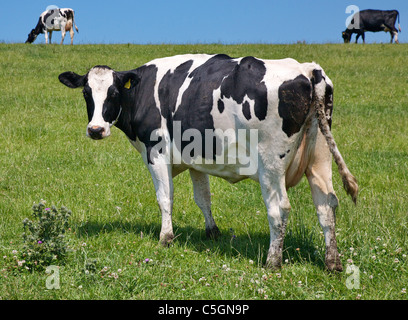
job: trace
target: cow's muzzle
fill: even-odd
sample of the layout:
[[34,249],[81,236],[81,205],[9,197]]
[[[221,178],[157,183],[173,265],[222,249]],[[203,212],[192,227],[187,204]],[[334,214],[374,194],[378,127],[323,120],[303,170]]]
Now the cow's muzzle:
[[88,127],[88,136],[93,139],[95,140],[99,140],[103,138],[104,137],[103,135],[105,131],[106,130],[102,127],[98,126],[90,126],[92,127]]

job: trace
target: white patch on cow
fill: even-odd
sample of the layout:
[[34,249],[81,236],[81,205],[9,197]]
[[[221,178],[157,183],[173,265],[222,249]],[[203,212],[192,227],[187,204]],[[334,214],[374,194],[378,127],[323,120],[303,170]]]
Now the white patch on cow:
[[397,44],[398,42],[398,32],[393,32],[394,38],[394,40]]
[[103,137],[106,137],[110,135],[110,128],[112,124],[104,120],[102,115],[103,109],[103,105],[107,97],[107,93],[109,88],[113,83],[113,70],[105,68],[96,67],[90,70],[88,76],[88,84],[92,91],[92,96],[94,103],[94,111],[93,116],[87,127],[87,136],[88,134],[88,128],[95,127],[100,127],[104,128]]
[[191,78],[187,76],[187,77],[182,85],[179,90],[177,99],[174,113],[176,113],[178,109],[178,108],[181,104],[183,95],[184,93],[188,88],[189,87],[192,80],[192,78]]
[[[221,89],[219,88],[213,91],[213,105],[212,109],[210,113],[213,118],[215,128],[221,128],[222,130],[226,130],[232,127],[235,131],[236,121],[235,117],[239,115],[239,109],[236,102],[232,98],[228,98],[224,97],[221,99]],[[218,108],[218,101],[220,100],[223,102],[224,106],[223,112],[220,112]]]

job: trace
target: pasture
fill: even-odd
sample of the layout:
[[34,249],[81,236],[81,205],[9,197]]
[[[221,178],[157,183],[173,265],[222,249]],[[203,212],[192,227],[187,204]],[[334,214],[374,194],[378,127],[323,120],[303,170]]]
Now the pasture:
[[[406,44],[345,45],[341,44],[309,45],[302,44],[286,45],[81,45],[75,46],[0,44],[0,299],[323,299],[407,299],[408,271],[408,63]],[[161,219],[151,178],[139,155],[119,129],[113,128],[111,137],[102,141],[93,141],[85,136],[87,119],[85,103],[80,90],[68,89],[57,80],[60,72],[71,71],[82,74],[97,64],[109,65],[116,70],[133,69],[153,59],[183,53],[225,53],[234,57],[250,55],[266,59],[292,57],[301,62],[315,61],[321,65],[334,83],[333,135],[349,168],[358,180],[360,189],[357,207],[343,190],[336,166],[333,162],[334,187],[339,199],[337,214],[337,240],[345,272],[332,274],[324,270],[324,242],[306,178],[288,192],[292,207],[283,250],[283,268],[279,271],[263,269],[269,244],[269,231],[265,208],[258,184],[248,180],[232,185],[218,178],[210,178],[213,215],[223,235],[217,241],[205,239],[204,216],[194,202],[192,185],[187,171],[175,178],[175,187],[173,219],[176,238],[169,249],[158,245]],[[45,285],[48,273],[27,271],[16,265],[13,250],[19,251],[22,245],[22,221],[31,215],[31,205],[45,199],[47,206],[67,206],[72,212],[70,230],[66,235],[71,251],[66,262],[60,269],[60,289],[48,290]],[[358,274],[346,272],[347,265],[358,266]],[[350,288],[350,276],[358,275],[360,281]],[[91,263],[95,272],[84,272]]]

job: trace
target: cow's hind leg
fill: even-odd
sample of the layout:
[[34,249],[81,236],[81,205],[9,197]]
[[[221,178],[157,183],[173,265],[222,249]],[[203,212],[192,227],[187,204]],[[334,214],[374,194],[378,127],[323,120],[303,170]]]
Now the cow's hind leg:
[[338,204],[338,200],[335,194],[332,183],[332,156],[325,140],[320,131],[317,132],[315,148],[312,153],[306,173],[311,189],[314,203],[317,211],[317,215],[324,234],[326,250],[325,259],[325,264],[328,270],[333,271],[342,271],[343,269],[338,251],[335,230],[335,211]]
[[64,41],[66,33],[65,28],[66,27],[62,28],[61,29],[61,43],[60,44],[62,45]]
[[395,30],[391,32],[391,40],[390,44],[391,43],[393,42],[393,38],[395,42],[397,44],[399,44],[398,36],[398,32],[399,31]]
[[72,26],[70,30],[71,45],[73,45],[74,34],[74,30]]
[[197,170],[190,169],[190,176],[193,183],[194,195],[194,199],[197,205],[203,213],[205,220],[205,224],[206,236],[209,238],[216,238],[221,234],[213,218],[211,211],[211,195],[210,190],[209,179],[207,174],[196,171]]
[[280,178],[272,175],[261,173],[260,178],[261,189],[265,205],[266,206],[270,231],[270,245],[266,263],[266,267],[277,269],[281,267],[282,263],[282,252],[287,220],[291,208],[286,191],[284,177]]

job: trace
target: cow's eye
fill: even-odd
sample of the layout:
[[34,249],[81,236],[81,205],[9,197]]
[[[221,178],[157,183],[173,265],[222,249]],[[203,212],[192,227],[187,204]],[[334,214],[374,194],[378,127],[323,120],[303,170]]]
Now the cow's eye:
[[119,96],[119,92],[115,90],[113,90],[109,92],[108,99],[112,101],[117,99]]

